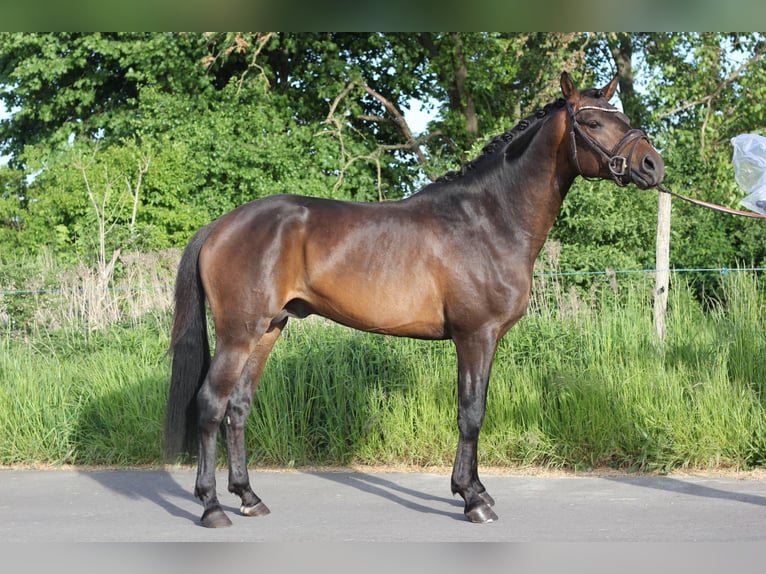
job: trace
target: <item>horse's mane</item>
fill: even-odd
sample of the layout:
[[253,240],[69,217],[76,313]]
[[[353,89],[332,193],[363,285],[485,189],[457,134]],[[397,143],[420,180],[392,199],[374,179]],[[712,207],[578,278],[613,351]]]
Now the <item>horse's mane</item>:
[[[502,150],[507,157],[515,157],[521,155],[528,144],[528,140],[536,131],[542,119],[546,117],[553,111],[562,108],[565,104],[565,100],[561,98],[538,110],[534,113],[521,120],[512,128],[495,137],[482,149],[482,153],[474,159],[462,165],[459,170],[450,171],[436,179],[434,183],[453,181],[476,169],[486,158],[494,155]],[[533,126],[534,130],[526,131]],[[529,137],[520,137],[525,134]]]

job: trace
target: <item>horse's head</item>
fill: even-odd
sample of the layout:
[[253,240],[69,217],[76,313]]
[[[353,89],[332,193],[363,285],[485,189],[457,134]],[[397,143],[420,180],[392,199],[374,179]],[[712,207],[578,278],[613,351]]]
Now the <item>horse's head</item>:
[[643,131],[632,128],[627,117],[616,108],[608,103],[616,91],[618,77],[601,89],[578,91],[567,73],[562,71],[560,84],[568,113],[568,127],[572,158],[579,175],[588,178],[611,178],[620,186],[633,183],[642,189],[654,187],[662,182],[664,175],[664,162]]

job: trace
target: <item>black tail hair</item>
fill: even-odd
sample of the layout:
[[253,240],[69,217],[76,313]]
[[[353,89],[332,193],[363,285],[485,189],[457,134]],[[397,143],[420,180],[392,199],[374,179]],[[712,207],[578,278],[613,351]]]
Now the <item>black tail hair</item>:
[[196,396],[207,374],[211,362],[205,303],[206,299],[199,272],[199,255],[202,247],[213,229],[212,223],[197,232],[186,247],[179,264],[175,288],[175,306],[171,338],[172,371],[166,411],[163,444],[164,460],[169,463],[176,462],[182,454],[186,459],[195,456],[197,449],[197,415]]

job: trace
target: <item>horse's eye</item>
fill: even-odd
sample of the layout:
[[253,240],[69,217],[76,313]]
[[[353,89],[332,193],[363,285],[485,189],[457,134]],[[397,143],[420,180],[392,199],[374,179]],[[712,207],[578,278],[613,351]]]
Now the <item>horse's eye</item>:
[[588,122],[588,127],[592,129],[596,129],[596,128],[600,127],[600,123],[594,120],[595,121],[592,121]]

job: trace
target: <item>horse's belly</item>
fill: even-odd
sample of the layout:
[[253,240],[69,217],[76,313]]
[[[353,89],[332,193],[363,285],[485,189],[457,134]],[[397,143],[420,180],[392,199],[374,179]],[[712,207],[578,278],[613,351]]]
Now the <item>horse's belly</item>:
[[314,291],[307,297],[307,301],[314,312],[341,324],[360,330],[384,334],[430,339],[440,339],[446,337],[443,307],[432,288],[426,288],[403,281],[383,287],[373,282],[357,281],[341,278],[333,285],[324,285]]

